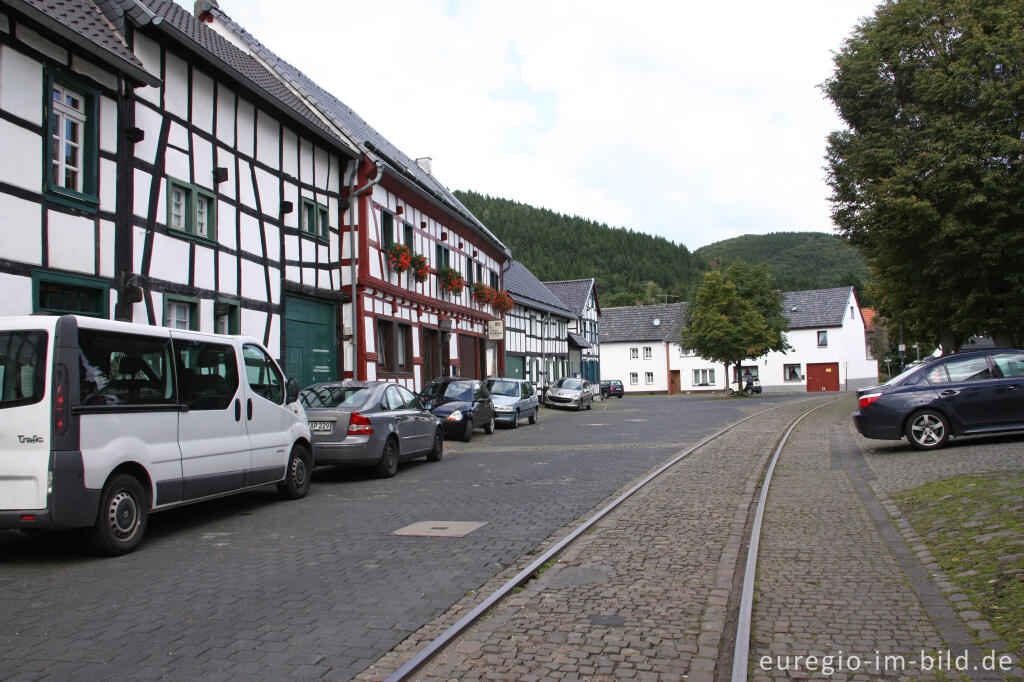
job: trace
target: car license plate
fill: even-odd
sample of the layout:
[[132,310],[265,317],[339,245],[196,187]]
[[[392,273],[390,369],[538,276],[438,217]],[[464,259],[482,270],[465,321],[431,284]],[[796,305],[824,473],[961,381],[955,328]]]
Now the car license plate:
[[327,432],[331,431],[332,427],[332,422],[328,421],[310,421],[309,426],[311,431],[320,432]]

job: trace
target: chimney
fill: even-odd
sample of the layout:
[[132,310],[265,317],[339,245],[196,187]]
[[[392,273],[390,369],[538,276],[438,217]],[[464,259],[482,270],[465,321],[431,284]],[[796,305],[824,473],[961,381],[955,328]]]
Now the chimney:
[[432,174],[432,157],[420,157],[415,160],[418,166],[424,171],[428,174]]

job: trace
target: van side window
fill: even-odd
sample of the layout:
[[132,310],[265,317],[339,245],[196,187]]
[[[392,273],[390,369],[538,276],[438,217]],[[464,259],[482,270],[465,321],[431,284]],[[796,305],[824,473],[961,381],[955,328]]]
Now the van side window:
[[78,331],[80,371],[80,399],[82,405],[137,405],[174,403],[174,383],[170,365],[170,341],[165,338],[83,329]]
[[187,340],[175,339],[174,345],[181,402],[193,410],[222,410],[228,408],[238,389],[239,380],[235,350],[232,345]]
[[46,358],[47,354],[48,334],[43,331],[10,331],[0,333],[0,409],[39,402],[45,391]]
[[283,377],[270,357],[260,348],[250,343],[243,346],[243,355],[248,383],[250,387],[254,392],[268,400],[277,404],[283,404],[285,396]]

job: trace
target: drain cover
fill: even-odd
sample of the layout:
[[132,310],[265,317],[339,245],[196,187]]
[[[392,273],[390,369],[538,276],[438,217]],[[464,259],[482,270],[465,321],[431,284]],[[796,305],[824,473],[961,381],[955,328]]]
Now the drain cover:
[[394,535],[405,536],[438,537],[464,537],[487,524],[483,522],[435,521],[425,521],[411,524],[393,532]]

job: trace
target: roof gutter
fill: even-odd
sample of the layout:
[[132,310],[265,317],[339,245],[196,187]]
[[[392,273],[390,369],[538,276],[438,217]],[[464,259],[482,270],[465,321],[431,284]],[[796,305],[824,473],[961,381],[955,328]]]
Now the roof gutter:
[[6,5],[18,11],[67,40],[83,51],[95,57],[104,64],[123,74],[137,83],[136,88],[142,85],[159,86],[161,82],[158,78],[142,68],[113,54],[42,11],[25,2],[21,2],[17,0],[0,0],[0,4]]

